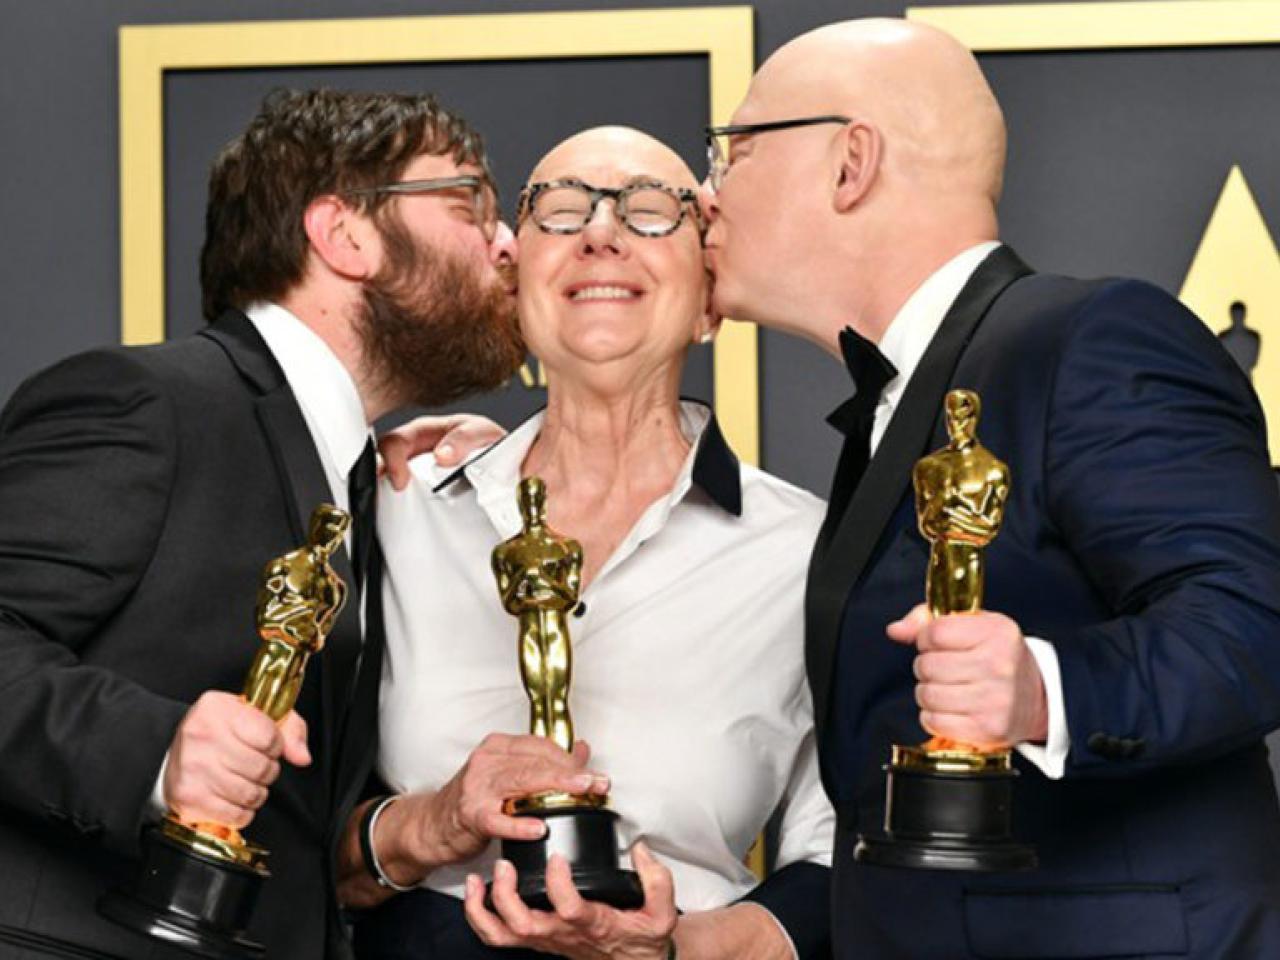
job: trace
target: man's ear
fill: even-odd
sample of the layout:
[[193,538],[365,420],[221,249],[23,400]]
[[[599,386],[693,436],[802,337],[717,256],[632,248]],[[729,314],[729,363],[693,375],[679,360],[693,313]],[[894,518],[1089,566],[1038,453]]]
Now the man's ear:
[[878,129],[862,121],[854,121],[847,125],[838,141],[839,147],[839,169],[833,203],[836,210],[841,213],[848,212],[867,195],[878,173],[882,152],[883,140]]
[[372,276],[376,271],[380,251],[372,225],[367,217],[359,214],[335,195],[324,195],[314,199],[307,207],[303,216],[304,228],[312,250],[329,269],[345,278],[358,281]]

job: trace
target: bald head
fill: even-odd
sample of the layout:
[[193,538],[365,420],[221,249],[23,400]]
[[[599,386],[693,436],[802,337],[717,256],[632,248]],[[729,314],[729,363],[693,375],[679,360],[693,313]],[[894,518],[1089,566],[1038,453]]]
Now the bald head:
[[709,222],[705,242],[715,279],[715,306],[722,313],[807,337],[839,356],[838,332],[851,323],[862,334],[878,341],[909,296],[931,275],[962,252],[998,238],[997,209],[1005,157],[1005,130],[1000,108],[970,52],[949,35],[933,27],[905,20],[865,19],[831,24],[803,35],[782,47],[759,69],[731,122],[747,126],[747,132],[728,137],[726,164],[704,196]]
[[972,54],[950,35],[934,27],[905,20],[865,19],[836,23],[808,32],[780,48],[759,70],[736,121],[767,119],[835,112],[876,126],[884,136],[886,168],[913,182],[916,187],[971,195],[994,204],[1000,194],[1005,156],[1005,127],[1000,109]]
[[547,180],[571,174],[598,185],[611,185],[615,179],[625,180],[643,176],[655,177],[673,186],[695,188],[698,182],[686,163],[672,150],[660,141],[644,132],[624,126],[603,126],[585,130],[570,137],[553,147],[539,162],[528,178],[530,182]]

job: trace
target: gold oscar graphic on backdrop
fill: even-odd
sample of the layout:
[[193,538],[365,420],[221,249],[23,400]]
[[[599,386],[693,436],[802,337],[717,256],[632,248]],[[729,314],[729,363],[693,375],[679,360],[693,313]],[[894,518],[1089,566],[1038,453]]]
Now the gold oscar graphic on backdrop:
[[1231,168],[1179,294],[1181,300],[1213,330],[1251,378],[1266,412],[1271,463],[1280,465],[1280,252],[1239,166]]
[[[266,863],[268,851],[243,837],[237,828],[223,824],[185,820],[172,811],[143,836],[143,866],[132,887],[106,894],[99,903],[99,911],[112,920],[193,953],[218,960],[264,957],[265,949],[246,934],[262,882],[270,876]],[[260,645],[243,685],[243,699],[278,722],[294,708],[309,657],[320,651],[346,600],[346,586],[330,566],[330,557],[340,547],[351,520],[348,514],[336,507],[321,504],[311,515],[308,544],[269,562],[263,572],[255,611]]]
[[[887,770],[886,805],[883,832],[859,835],[854,858],[878,865],[927,869],[1002,870],[1028,869],[1037,865],[1034,849],[1013,841],[1011,827],[1013,781],[1017,775],[1008,749],[992,750],[935,737],[920,746],[894,746]],[[979,396],[970,390],[951,390],[944,401],[949,445],[917,461],[913,474],[919,530],[931,545],[926,577],[926,602],[932,617],[981,611],[985,576],[985,549],[999,532],[1010,490],[1009,468],[977,441],[977,426],[981,410]]]
[[[573,748],[574,730],[569,705],[573,661],[568,617],[578,604],[583,553],[579,542],[557,535],[546,523],[546,489],[540,477],[528,477],[520,482],[517,495],[523,524],[521,532],[493,549],[492,567],[504,609],[517,618],[520,677],[530,705],[530,734],[546,737],[568,752]],[[623,908],[640,907],[643,902],[643,891],[636,873],[618,867],[616,815],[603,795],[551,792],[509,799],[504,808],[508,814],[541,818],[547,827],[544,837],[535,841],[502,840],[502,856],[516,867],[519,894],[526,904],[537,909],[552,909],[546,893],[545,869],[551,854],[560,853],[569,863],[575,885],[584,898]]]

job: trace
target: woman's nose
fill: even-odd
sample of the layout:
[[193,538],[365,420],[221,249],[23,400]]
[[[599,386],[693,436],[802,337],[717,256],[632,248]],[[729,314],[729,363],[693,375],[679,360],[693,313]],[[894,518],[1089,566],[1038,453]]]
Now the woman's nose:
[[626,257],[629,252],[623,226],[618,216],[615,202],[609,198],[603,198],[597,205],[590,218],[580,233],[579,255],[611,256]]

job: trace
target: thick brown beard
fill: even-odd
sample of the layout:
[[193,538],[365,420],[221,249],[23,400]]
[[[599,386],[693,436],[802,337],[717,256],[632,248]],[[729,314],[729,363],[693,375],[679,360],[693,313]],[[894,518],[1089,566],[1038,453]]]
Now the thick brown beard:
[[428,250],[416,244],[398,223],[386,223],[381,227],[386,259],[378,273],[366,284],[359,326],[366,366],[378,388],[396,400],[398,405],[441,406],[474,392],[496,388],[513,375],[525,358],[526,350],[519,328],[514,297],[507,292],[507,281],[514,276],[514,265],[499,264],[499,279],[490,284],[482,283],[478,268],[456,255]]

